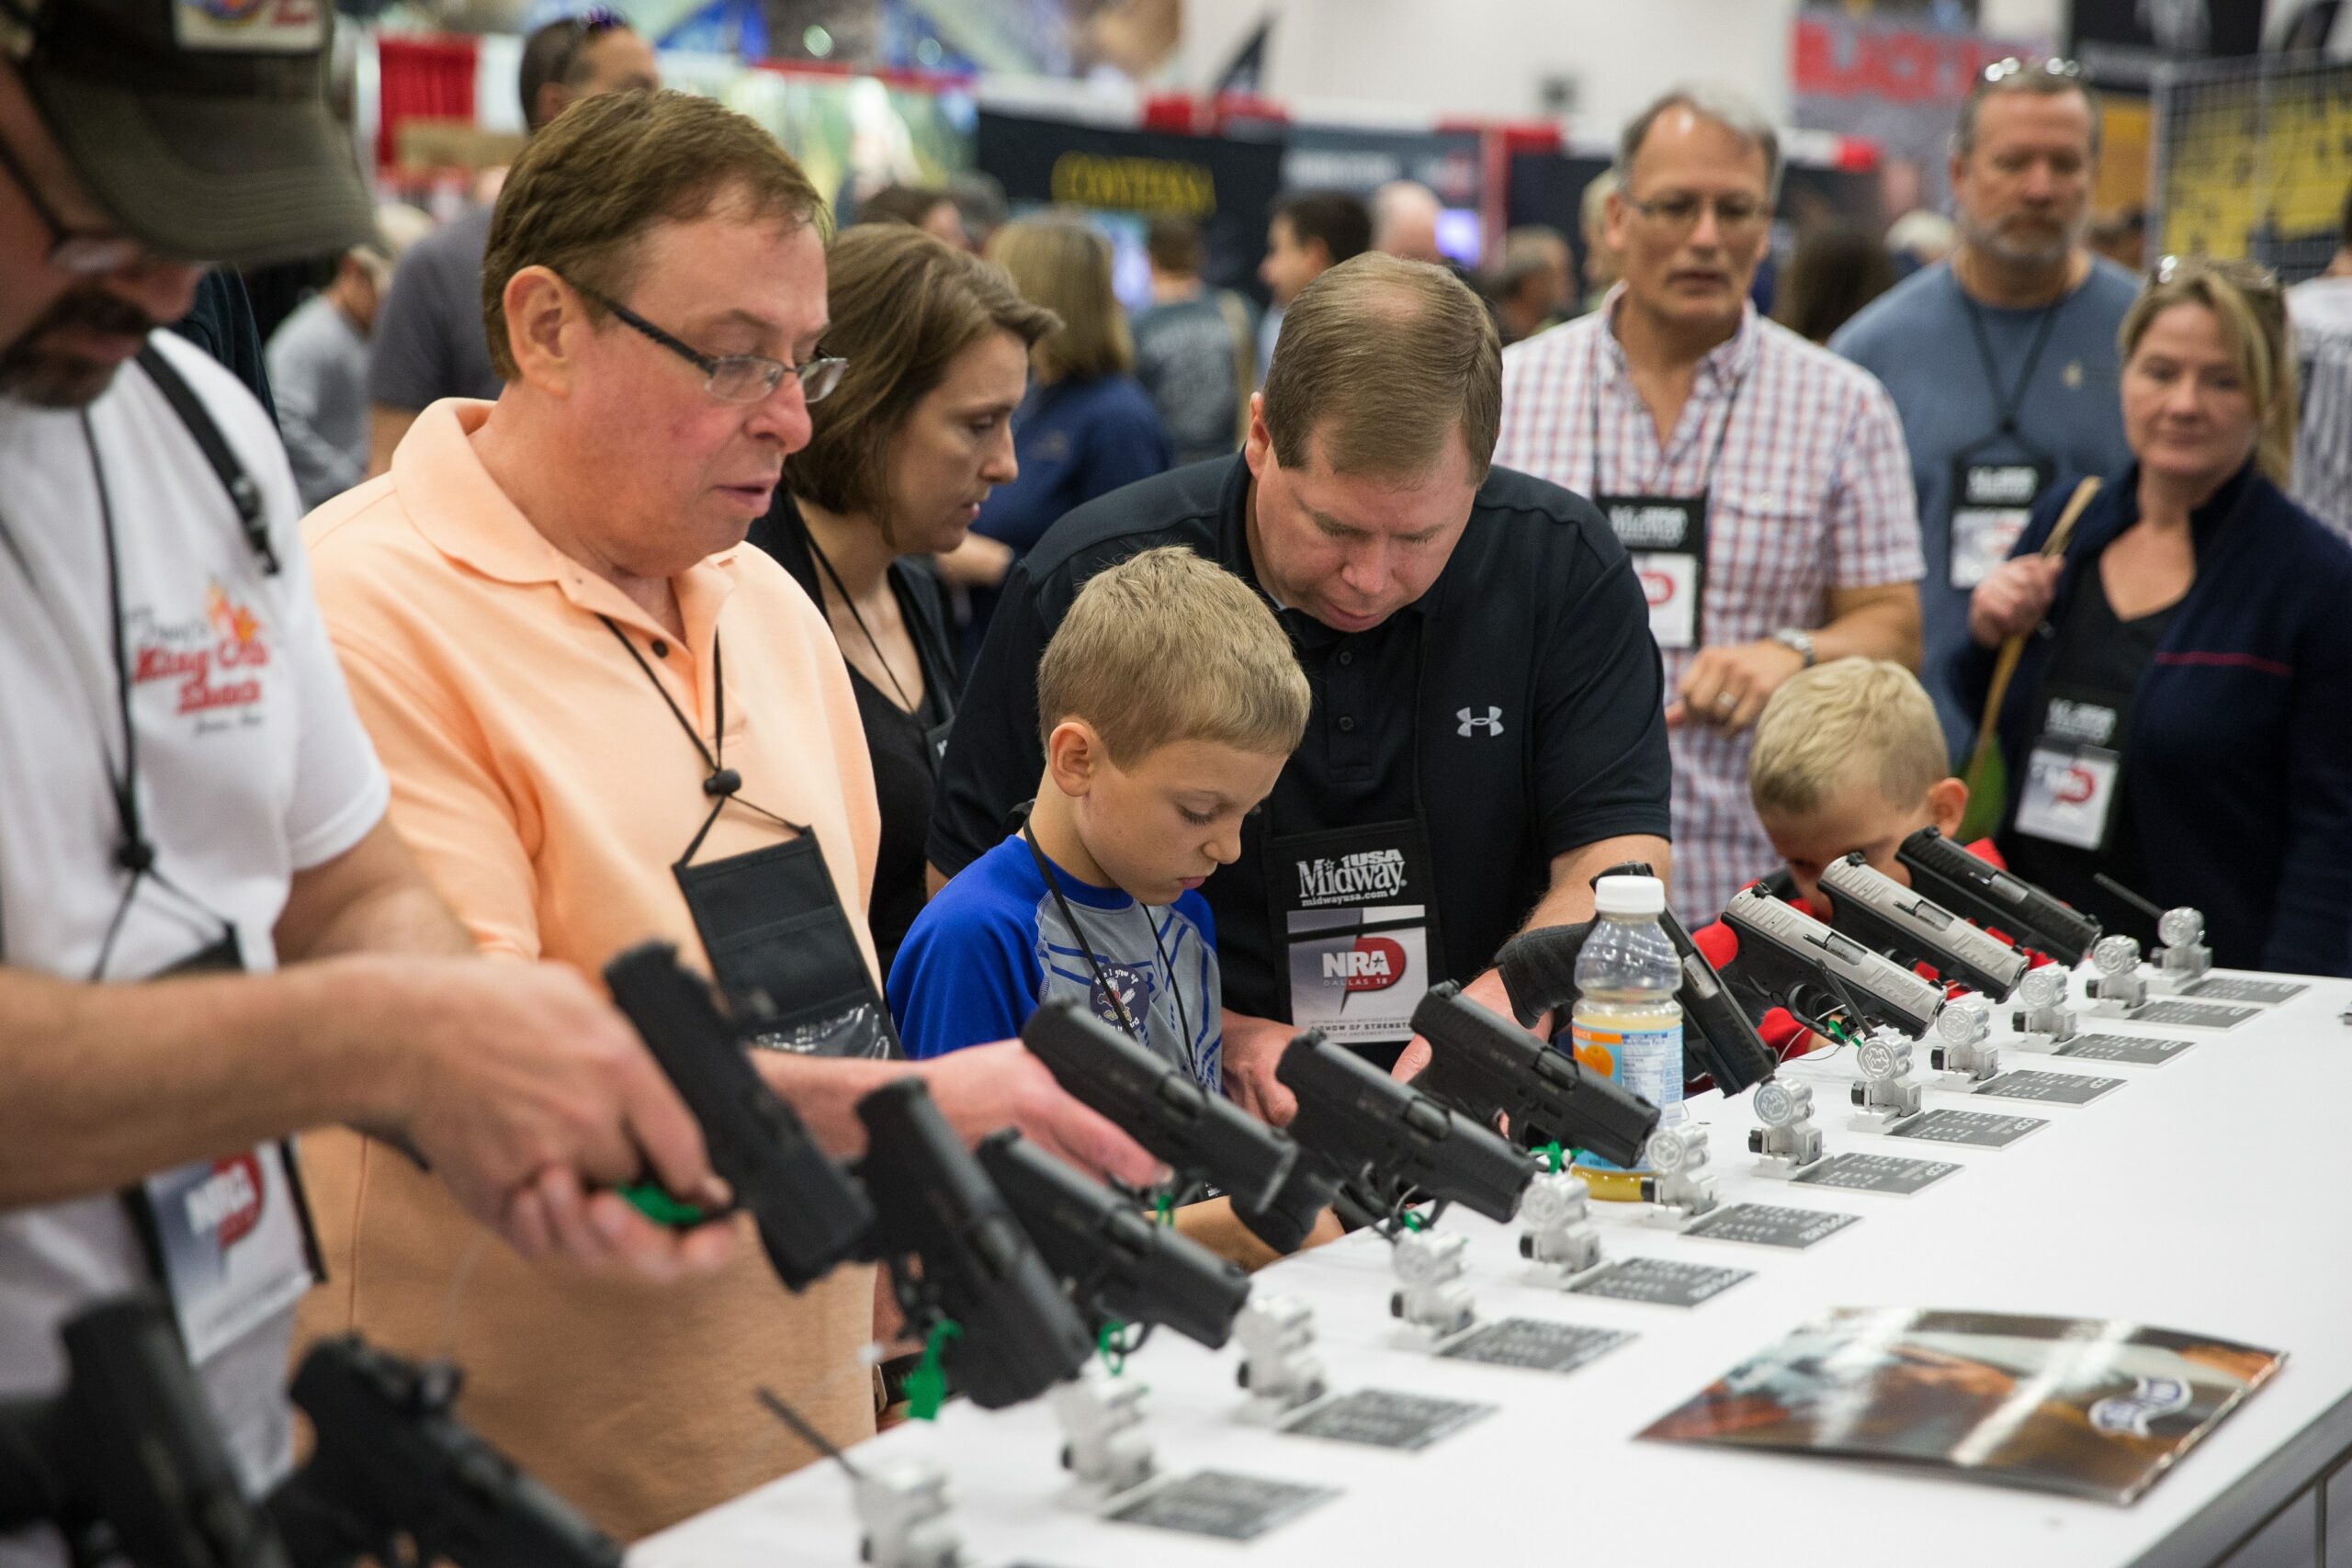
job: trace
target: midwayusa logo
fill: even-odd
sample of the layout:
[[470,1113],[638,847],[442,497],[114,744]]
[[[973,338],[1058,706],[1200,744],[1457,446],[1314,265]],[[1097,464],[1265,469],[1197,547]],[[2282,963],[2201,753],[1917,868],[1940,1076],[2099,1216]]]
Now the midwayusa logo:
[[1391,849],[1358,852],[1336,859],[1321,858],[1295,863],[1299,880],[1299,897],[1302,902],[1323,902],[1357,898],[1394,898],[1403,892],[1406,875],[1402,852]]

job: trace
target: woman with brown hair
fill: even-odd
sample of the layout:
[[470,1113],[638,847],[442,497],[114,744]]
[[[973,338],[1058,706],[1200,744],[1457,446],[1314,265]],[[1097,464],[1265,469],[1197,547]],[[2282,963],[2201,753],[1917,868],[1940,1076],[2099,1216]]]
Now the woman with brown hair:
[[[1090,500],[1170,468],[1174,457],[1169,437],[1148,396],[1132,374],[1135,355],[1127,322],[1113,289],[1112,250],[1108,241],[1079,219],[1050,217],[1018,220],[999,231],[989,244],[989,258],[1002,265],[1024,298],[1053,311],[1062,324],[1032,350],[1033,384],[1012,421],[1020,477],[996,491],[974,525],[976,533],[1008,546],[1016,561],[1063,515]],[[991,585],[974,587],[967,647],[976,650],[997,596]]]
[[874,769],[882,825],[868,919],[883,974],[925,897],[923,844],[938,764],[962,679],[939,581],[927,558],[956,553],[993,487],[1011,483],[1018,472],[1010,422],[1026,387],[1030,350],[1060,324],[1053,312],[1023,299],[1003,270],[903,224],[871,224],[846,230],[829,250],[827,353],[848,361],[838,389],[809,411],[814,431],[808,446],[786,457],[783,486],[749,537],[783,564],[824,612],[847,663]]
[[2046,549],[2066,493],[2045,497],[2012,557],[1974,590],[1958,685],[1981,709],[1999,646],[2022,636],[2022,653],[1996,717],[2011,795],[1997,842],[2012,869],[2123,932],[2151,942],[2154,921],[2099,878],[2161,904],[2202,909],[2215,960],[2227,967],[2352,975],[2352,547],[2285,496],[2295,430],[2295,367],[2277,279],[2250,263],[2165,258],[2126,315],[2120,333],[2122,422],[2135,461],[2083,508],[2071,536]]

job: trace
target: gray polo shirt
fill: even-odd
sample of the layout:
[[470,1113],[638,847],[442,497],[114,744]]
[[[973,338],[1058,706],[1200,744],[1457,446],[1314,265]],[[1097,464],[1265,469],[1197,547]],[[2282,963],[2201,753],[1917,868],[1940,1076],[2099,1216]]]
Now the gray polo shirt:
[[495,400],[503,385],[490,362],[482,315],[482,260],[493,209],[485,205],[467,211],[409,249],[402,256],[379,310],[370,355],[368,391],[373,403],[417,412],[444,397]]
[[297,308],[272,336],[266,355],[269,379],[275,391],[278,423],[304,507],[314,508],[366,479],[369,453],[368,344],[346,314],[324,295],[316,295]]

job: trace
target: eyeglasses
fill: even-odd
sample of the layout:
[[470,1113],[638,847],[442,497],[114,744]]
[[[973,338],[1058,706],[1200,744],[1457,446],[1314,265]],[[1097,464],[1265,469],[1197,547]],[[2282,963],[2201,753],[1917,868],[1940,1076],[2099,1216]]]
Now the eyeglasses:
[[630,25],[627,18],[611,9],[601,6],[593,7],[578,17],[567,19],[565,23],[570,35],[551,63],[549,81],[566,83],[581,52],[589,41],[613,31],[628,29]]
[[2082,73],[2079,64],[2073,60],[2057,57],[2049,57],[2037,60],[2010,56],[1993,62],[1984,69],[1981,79],[1987,84],[1995,84],[2018,75],[2038,73],[2068,80],[2080,80]]
[[628,326],[703,371],[708,394],[718,400],[732,403],[755,402],[774,393],[788,373],[798,379],[805,402],[814,405],[837,389],[848,363],[847,358],[821,355],[797,366],[765,356],[748,355],[716,356],[705,355],[598,291],[572,283],[573,289],[610,312]]
[[1712,206],[1719,232],[1727,240],[1746,239],[1770,221],[1771,212],[1763,203],[1747,197],[1733,196],[1706,198],[1694,194],[1677,192],[1646,201],[1621,193],[1623,201],[1663,230],[1682,237],[1695,231],[1704,211]]
[[2218,276],[2245,293],[2275,299],[2283,297],[2278,275],[2269,267],[2249,259],[2167,254],[2158,259],[2149,270],[2152,282],[2158,285],[2192,281],[2203,276]]
[[79,276],[94,276],[119,271],[146,258],[148,254],[140,241],[119,233],[74,229],[62,222],[41,197],[30,176],[5,140],[0,140],[0,164],[17,183],[35,214],[50,231],[51,243],[47,259],[50,265]]

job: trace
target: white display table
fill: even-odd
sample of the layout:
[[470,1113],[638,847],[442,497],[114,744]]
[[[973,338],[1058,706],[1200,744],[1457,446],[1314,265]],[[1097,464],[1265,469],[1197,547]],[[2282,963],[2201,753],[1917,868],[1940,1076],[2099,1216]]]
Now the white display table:
[[[1320,1355],[1338,1391],[1371,1386],[1492,1403],[1497,1412],[1415,1455],[1289,1436],[1238,1421],[1237,1349],[1213,1354],[1162,1331],[1126,1371],[1150,1386],[1146,1429],[1166,1474],[1211,1467],[1341,1488],[1345,1495],[1246,1545],[1102,1521],[1082,1511],[1057,1459],[1062,1438],[1043,1402],[994,1415],[954,1403],[936,1425],[910,1424],[854,1452],[856,1460],[917,1454],[946,1468],[969,1565],[1163,1568],[1238,1561],[1407,1568],[1569,1562],[1657,1568],[1702,1563],[1801,1568],[2064,1568],[2317,1564],[2324,1482],[2352,1443],[2352,1192],[2350,982],[2316,981],[2301,995],[2225,1033],[2083,1019],[2086,1032],[2196,1038],[2196,1047],[2158,1066],[2005,1052],[2004,1065],[2125,1077],[2126,1087],[2081,1109],[1991,1100],[1930,1089],[1926,1104],[2038,1115],[2052,1124],[2000,1151],[1888,1139],[1848,1127],[1850,1051],[1786,1069],[1818,1079],[1816,1114],[1831,1149],[1952,1160],[1966,1168],[1911,1198],[1826,1190],[1753,1177],[1747,1100],[1699,1101],[1724,1199],[1851,1212],[1863,1220],[1802,1253],[1678,1236],[1640,1223],[1645,1206],[1595,1203],[1609,1258],[1644,1256],[1747,1268],[1755,1277],[1689,1311],[1566,1293],[1532,1284],[1512,1231],[1455,1211],[1442,1224],[1469,1236],[1480,1319],[1521,1315],[1634,1331],[1638,1337],[1567,1376],[1444,1361],[1411,1346],[1389,1314],[1387,1245],[1367,1233],[1261,1272],[1256,1291],[1304,1299],[1315,1310]],[[1740,1360],[1830,1306],[1917,1306],[2132,1319],[2287,1351],[2284,1368],[2134,1506],[2121,1508],[1848,1462],[1635,1441],[1633,1435]],[[788,1568],[858,1562],[847,1478],[820,1463],[639,1544],[633,1568]]]

